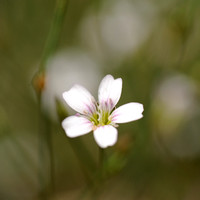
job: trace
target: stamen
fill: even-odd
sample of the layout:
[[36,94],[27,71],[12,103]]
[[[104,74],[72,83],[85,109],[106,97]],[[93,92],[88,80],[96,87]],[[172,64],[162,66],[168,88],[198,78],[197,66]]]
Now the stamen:
[[82,112],[86,115],[88,115],[88,111],[85,110]]

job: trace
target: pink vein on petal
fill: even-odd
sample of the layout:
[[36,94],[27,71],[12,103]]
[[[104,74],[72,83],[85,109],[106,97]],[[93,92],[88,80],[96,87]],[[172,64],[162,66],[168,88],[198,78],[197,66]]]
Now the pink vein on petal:
[[114,120],[119,116],[121,115],[118,113],[114,113],[116,114],[112,115],[112,120]]

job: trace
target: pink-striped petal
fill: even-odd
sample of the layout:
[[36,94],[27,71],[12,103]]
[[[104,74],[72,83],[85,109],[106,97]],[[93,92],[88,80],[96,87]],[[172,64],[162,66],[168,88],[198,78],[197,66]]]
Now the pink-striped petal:
[[76,111],[82,114],[91,114],[95,112],[96,112],[95,100],[93,96],[92,96],[88,90],[83,87],[79,85],[74,85],[70,90],[63,93],[63,97],[65,101],[66,101],[68,105]]
[[91,131],[93,126],[93,124],[87,119],[83,117],[77,116],[70,116],[63,120],[62,125],[62,126],[65,131],[67,136],[72,138],[75,137],[83,135]]
[[123,105],[118,108],[112,112],[111,117],[112,122],[117,123],[124,123],[132,121],[137,120],[143,117],[142,113],[144,109],[142,104],[138,103],[130,103]]
[[97,128],[94,132],[94,136],[95,140],[97,143],[101,148],[105,148],[109,146],[113,146],[116,143],[118,134],[117,131],[117,129],[110,125],[104,125],[106,126],[101,126]]
[[118,102],[120,98],[122,89],[122,80],[121,78],[115,79],[110,75],[106,75],[101,82],[99,88],[98,95],[99,103],[102,109],[107,108],[110,110],[112,110]]

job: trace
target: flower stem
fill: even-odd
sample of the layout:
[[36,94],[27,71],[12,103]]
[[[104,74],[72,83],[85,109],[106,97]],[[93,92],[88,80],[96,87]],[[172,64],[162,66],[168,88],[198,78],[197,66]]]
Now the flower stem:
[[38,99],[38,107],[39,121],[38,125],[39,149],[39,180],[40,184],[39,193],[39,199],[48,199],[48,195],[54,190],[54,165],[52,137],[50,129],[51,124],[49,118],[45,114],[42,108],[42,97],[46,82],[45,81],[46,77],[45,76],[45,70],[47,66],[47,62],[50,57],[55,51],[59,41],[60,35],[64,20],[69,0],[57,0],[55,12],[52,23],[43,53],[38,71],[33,79],[33,85],[37,95]]
[[99,176],[100,180],[102,180],[104,176],[104,164],[105,156],[105,152],[103,148],[99,147]]
[[43,53],[40,66],[40,70],[44,70],[46,66],[47,62],[50,57],[54,52],[55,51],[58,44],[62,28],[64,20],[68,5],[69,1],[70,0],[57,0],[55,12],[52,23],[51,28],[49,33]]
[[102,167],[103,166],[104,158],[104,149],[100,147],[99,148],[99,167]]

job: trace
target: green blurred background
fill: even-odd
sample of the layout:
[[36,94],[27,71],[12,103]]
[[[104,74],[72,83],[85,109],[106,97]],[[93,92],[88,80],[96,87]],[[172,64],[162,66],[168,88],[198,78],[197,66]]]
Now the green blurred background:
[[[87,186],[87,177],[84,172],[93,174],[91,160],[86,156],[90,154],[96,165],[98,161],[98,148],[91,133],[77,139],[68,140],[59,123],[58,113],[63,113],[65,108],[70,115],[75,113],[62,101],[62,93],[70,88],[76,83],[82,84],[97,98],[98,85],[103,77],[107,74],[111,74],[116,78],[121,77],[123,81],[123,91],[118,106],[130,102],[141,102],[144,106],[144,117],[140,120],[119,126],[118,144],[105,150],[106,158],[105,167],[106,179],[99,183],[96,199],[175,200],[200,200],[200,43],[200,1],[196,0],[85,0],[74,0],[69,2],[61,29],[61,33],[58,37],[58,44],[45,64],[46,70],[46,84],[41,100],[41,111],[38,111],[38,100],[32,85],[33,76],[39,68],[47,39],[55,12],[57,0],[17,0],[0,0],[0,199],[4,200],[49,199],[93,199]],[[41,136],[43,129],[47,133],[45,137]],[[57,98],[57,108],[55,98]]]

